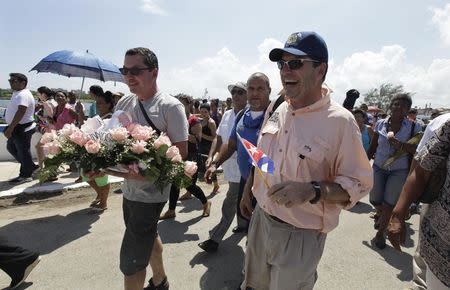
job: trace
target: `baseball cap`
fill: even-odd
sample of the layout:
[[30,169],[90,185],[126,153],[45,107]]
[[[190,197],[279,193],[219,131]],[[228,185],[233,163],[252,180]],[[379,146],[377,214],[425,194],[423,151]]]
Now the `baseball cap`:
[[324,62],[328,62],[328,53],[327,46],[325,42],[322,37],[315,32],[308,31],[306,32],[296,32],[291,34],[288,38],[285,44],[284,48],[276,48],[271,51],[269,55],[269,59],[275,62],[281,60],[282,56],[284,52],[294,55],[299,56],[308,56],[315,60]]
[[247,91],[247,87],[245,83],[241,82],[236,82],[238,83],[228,85],[228,89],[231,94],[231,91],[236,87],[244,90]]

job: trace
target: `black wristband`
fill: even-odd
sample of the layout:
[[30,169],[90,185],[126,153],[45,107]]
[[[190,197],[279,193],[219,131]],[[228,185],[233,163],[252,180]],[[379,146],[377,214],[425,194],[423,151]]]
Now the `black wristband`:
[[319,183],[315,181],[312,181],[311,183],[314,189],[315,193],[315,197],[312,199],[310,201],[311,204],[315,204],[320,200],[321,196],[321,188]]

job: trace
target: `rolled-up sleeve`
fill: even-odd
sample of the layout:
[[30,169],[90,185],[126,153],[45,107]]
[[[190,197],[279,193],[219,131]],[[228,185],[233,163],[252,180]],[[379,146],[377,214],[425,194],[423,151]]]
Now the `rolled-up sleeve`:
[[346,190],[350,197],[350,203],[343,208],[348,209],[353,207],[360,199],[369,193],[373,185],[373,171],[362,144],[361,135],[355,120],[349,120],[345,126],[341,141],[341,145],[339,148],[335,169],[335,178],[334,182],[341,185],[344,190]]

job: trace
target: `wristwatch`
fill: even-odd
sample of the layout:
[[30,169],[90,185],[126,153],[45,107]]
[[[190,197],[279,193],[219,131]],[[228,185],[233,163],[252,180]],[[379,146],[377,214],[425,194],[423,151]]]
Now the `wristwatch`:
[[315,192],[315,197],[312,199],[310,201],[311,204],[315,204],[320,200],[321,196],[321,188],[319,183],[315,181],[312,181],[311,183]]

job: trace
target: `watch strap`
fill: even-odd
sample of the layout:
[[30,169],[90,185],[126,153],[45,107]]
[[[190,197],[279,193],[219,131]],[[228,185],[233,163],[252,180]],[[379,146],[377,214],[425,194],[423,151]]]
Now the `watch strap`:
[[314,189],[315,193],[315,197],[312,199],[310,201],[311,204],[315,204],[320,200],[321,196],[321,188],[319,183],[315,181],[312,181],[311,183]]

